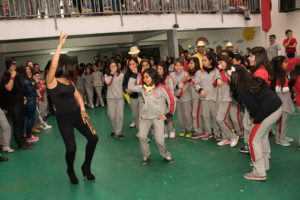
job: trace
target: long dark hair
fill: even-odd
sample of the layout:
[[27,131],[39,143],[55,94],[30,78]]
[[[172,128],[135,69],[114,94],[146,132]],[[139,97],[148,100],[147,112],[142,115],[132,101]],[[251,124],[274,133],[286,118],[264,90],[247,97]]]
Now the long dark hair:
[[136,62],[137,66],[139,65],[137,58],[133,57],[132,57],[128,59],[127,68],[127,70],[124,76],[127,77],[131,77],[131,76],[133,73],[129,67],[129,63],[131,60],[135,62]]
[[[139,63],[137,68],[139,73],[140,72],[141,74],[142,70],[142,64],[145,62],[147,62],[149,65],[151,69],[151,64],[149,60],[147,59],[142,59],[140,63],[140,65]],[[129,62],[128,61],[128,63],[129,63]]]
[[261,67],[261,65],[263,65],[267,71],[269,76],[270,82],[273,78],[273,71],[272,67],[268,58],[267,51],[262,47],[255,47],[251,49],[250,48],[250,53],[254,55],[255,56],[256,66],[252,66],[251,68],[251,72],[253,73]]
[[220,55],[216,58],[218,58],[218,61],[224,61],[226,64],[227,65],[225,70],[231,69],[229,68],[232,66],[232,62],[230,58],[231,57],[229,57],[225,55]]
[[192,70],[189,68],[187,69],[188,73],[192,76],[194,76],[199,69],[200,71],[200,67],[199,60],[197,57],[191,57],[190,59],[189,57],[188,64],[190,64],[190,62],[194,62],[195,66],[193,70]]
[[156,73],[159,65],[160,66],[163,68],[163,77],[160,77],[161,81],[161,82],[165,81],[166,77],[170,74],[169,73],[168,67],[165,62],[159,62],[159,63],[156,68]]
[[75,76],[74,73],[74,69],[72,61],[70,57],[66,55],[62,54],[61,53],[59,60],[57,68],[55,75],[55,77],[59,78],[61,77],[65,78],[70,81],[73,81]]
[[18,65],[20,66],[17,66],[16,71],[18,75],[24,79],[27,79],[31,81],[31,78],[29,78],[26,71],[26,67],[27,67],[31,68],[28,66],[22,65]]
[[156,70],[152,68],[147,68],[149,69],[145,69],[142,75],[143,75],[144,78],[144,74],[145,74],[147,73],[152,79],[153,84],[156,86],[157,86],[161,83],[161,79],[160,79],[158,74],[157,74]]
[[259,92],[262,88],[267,87],[267,86],[266,82],[262,79],[258,77],[255,77],[247,71],[244,67],[238,65],[234,65],[236,66],[232,66],[236,69],[235,70],[231,75],[230,87],[234,97],[238,100],[237,95],[237,90],[240,89],[244,89],[248,91],[252,94],[255,94]]
[[208,60],[212,62],[211,63],[212,68],[213,68],[217,67],[216,56],[217,56],[214,52],[210,52],[206,54],[203,56],[207,57]]
[[117,62],[114,60],[110,60],[109,65],[109,66],[106,71],[107,76],[108,75],[112,74],[111,73],[110,65],[112,64],[116,64],[117,68],[117,74],[120,74],[120,69]]
[[285,60],[286,62],[286,57],[282,56],[277,56],[272,59],[271,64],[274,71],[274,75],[272,80],[271,83],[271,89],[274,90],[275,90],[276,84],[278,79],[280,82],[280,86],[283,87],[285,82],[286,77],[286,73],[285,72],[282,68],[282,64]]
[[300,62],[298,62],[294,67],[292,71],[290,73],[289,87],[291,92],[293,91],[293,89],[298,77],[300,76]]

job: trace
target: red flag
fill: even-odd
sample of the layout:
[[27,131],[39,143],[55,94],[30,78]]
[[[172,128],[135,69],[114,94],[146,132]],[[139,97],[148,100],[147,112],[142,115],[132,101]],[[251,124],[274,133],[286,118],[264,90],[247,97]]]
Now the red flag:
[[268,32],[270,30],[271,26],[271,9],[272,5],[271,0],[261,0],[261,9],[262,23],[262,27],[263,31]]

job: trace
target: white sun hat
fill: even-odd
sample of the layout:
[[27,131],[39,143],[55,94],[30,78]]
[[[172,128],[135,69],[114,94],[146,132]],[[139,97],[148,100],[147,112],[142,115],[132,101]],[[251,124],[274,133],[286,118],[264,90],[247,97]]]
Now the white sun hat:
[[226,48],[229,47],[233,47],[233,44],[231,42],[227,42],[226,44]]
[[198,41],[197,46],[197,47],[202,46],[206,46],[204,42],[202,41]]
[[133,46],[129,49],[131,50],[127,53],[130,55],[134,54],[138,54],[140,51],[137,46]]

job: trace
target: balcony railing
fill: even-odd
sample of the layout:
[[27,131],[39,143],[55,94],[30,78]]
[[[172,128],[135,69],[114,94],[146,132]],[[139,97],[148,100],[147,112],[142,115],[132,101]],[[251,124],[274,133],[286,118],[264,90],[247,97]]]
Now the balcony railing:
[[219,12],[230,13],[241,12],[246,9],[252,12],[260,12],[260,0],[0,0],[0,19],[48,18],[53,17],[61,17],[86,16],[122,14],[144,14],[151,13],[155,14],[172,13],[212,13]]

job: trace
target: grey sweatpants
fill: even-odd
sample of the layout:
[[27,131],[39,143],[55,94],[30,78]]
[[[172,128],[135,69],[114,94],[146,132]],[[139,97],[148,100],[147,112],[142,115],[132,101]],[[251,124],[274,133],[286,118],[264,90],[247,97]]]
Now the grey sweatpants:
[[193,128],[195,132],[195,133],[200,134],[204,133],[203,132],[203,127],[201,117],[201,113],[200,115],[201,109],[201,102],[200,98],[198,99],[192,99],[192,120]]
[[241,111],[240,104],[237,104],[239,103],[233,101],[231,104],[229,112],[229,115],[234,128],[237,135],[239,136],[243,135],[243,128],[242,121],[244,113]]
[[11,128],[6,117],[5,113],[0,109],[0,145],[4,146],[2,147],[9,146],[10,146],[11,132]]
[[211,100],[203,100],[201,101],[202,105],[203,115],[205,125],[205,129],[208,133],[210,135],[212,134],[212,130],[213,128],[214,134],[220,134],[220,129],[217,123],[216,118],[217,113],[216,102]]
[[94,92],[93,87],[85,87],[85,89],[87,96],[88,101],[88,105],[91,106],[93,105],[93,98]]
[[249,113],[247,109],[245,109],[245,112],[243,116],[243,122],[242,120],[244,131],[244,142],[247,149],[249,149],[249,136],[252,125],[252,121],[251,121]]
[[43,119],[46,115],[47,117],[48,109],[48,104],[46,95],[45,94],[44,101],[38,101],[38,108],[41,116]]
[[226,101],[222,101],[218,103],[217,117],[216,118],[218,124],[221,130],[223,140],[230,140],[234,138],[235,136],[235,135],[232,130],[233,129],[231,123],[229,116],[229,112],[232,104],[232,102]]
[[286,112],[282,112],[282,114],[279,120],[276,125],[277,125],[276,136],[276,141],[278,142],[282,142],[286,141],[286,130],[288,115],[290,115]]
[[[175,128],[174,127],[174,123],[172,118],[171,120],[170,120],[166,123],[165,124],[165,134],[168,134],[170,132],[176,132]],[[168,113],[169,111],[168,107],[166,107],[165,113]]]
[[191,101],[185,101],[181,102],[177,102],[176,108],[177,110],[177,115],[180,132],[191,131],[192,131],[193,127],[192,120],[192,108]]
[[253,124],[251,128],[249,141],[250,151],[251,156],[253,165],[253,169],[252,173],[257,176],[266,176],[266,172],[269,168],[269,163],[271,148],[270,150],[269,137],[269,132],[272,127],[273,124],[280,118],[282,111],[282,107],[278,109],[261,122],[262,123],[257,124]]
[[108,100],[107,98],[107,109],[108,115],[110,119],[112,130],[113,133],[115,133],[115,135],[121,135],[122,128],[123,124],[123,119],[124,103],[124,99],[113,99],[109,98]]
[[164,120],[159,120],[158,118],[152,119],[146,119],[140,118],[140,127],[138,135],[140,143],[140,146],[143,157],[149,157],[151,153],[150,154],[150,149],[148,141],[148,134],[151,127],[153,127],[156,144],[159,151],[163,158],[169,157],[171,155],[170,154],[167,150],[165,142],[164,131]]
[[140,108],[139,110],[140,105],[139,107],[139,102],[138,98],[130,98],[130,106],[132,114],[132,119],[135,124],[137,129],[139,130],[139,120],[140,112],[139,114],[140,110],[139,112]]
[[104,102],[102,96],[102,87],[95,87],[94,90],[95,88],[95,92],[97,96],[97,100],[96,104],[99,104],[99,102],[101,106],[104,106]]

